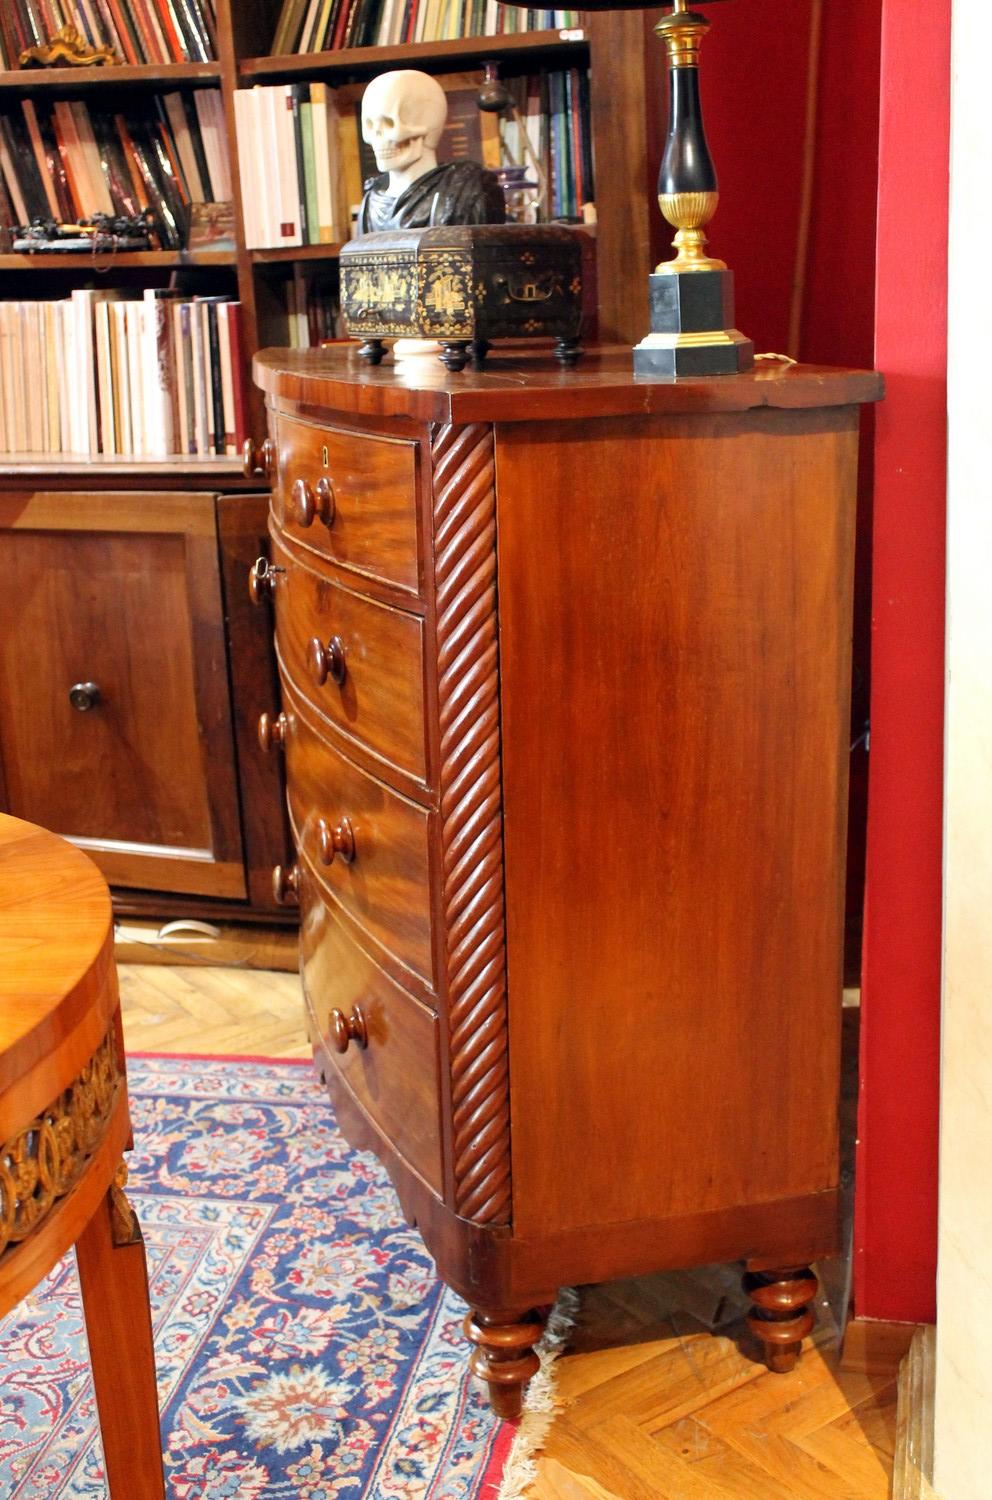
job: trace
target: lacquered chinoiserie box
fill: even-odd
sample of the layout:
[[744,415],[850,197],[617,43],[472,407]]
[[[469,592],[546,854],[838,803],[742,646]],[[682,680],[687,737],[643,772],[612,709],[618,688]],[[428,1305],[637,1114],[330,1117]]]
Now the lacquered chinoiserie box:
[[341,248],[341,306],[349,332],[365,339],[360,354],[372,364],[382,361],[385,335],[439,340],[442,362],[452,371],[462,370],[470,358],[477,369],[482,366],[493,340],[554,337],[556,356],[564,366],[573,366],[579,357],[582,316],[582,243],[576,231],[553,225],[481,224],[387,231],[357,237]]
[[626,351],[592,353],[575,374],[534,353],[475,375],[368,368],[349,350],[301,353],[267,350],[254,363],[270,407],[271,557],[255,567],[253,593],[273,603],[283,700],[261,726],[264,743],[282,743],[296,853],[274,876],[280,896],[301,903],[304,1001],[317,1061],[349,1138],[378,1152],[445,1279],[469,1301],[473,1363],[501,1412],[513,1414],[532,1369],[541,1308],[563,1286],[718,1260],[744,1260],[756,1332],[776,1369],[789,1369],[812,1322],[812,1258],[837,1249],[839,1048],[852,568],[859,404],[880,396],[876,374],[801,367],[674,383],[636,381]]

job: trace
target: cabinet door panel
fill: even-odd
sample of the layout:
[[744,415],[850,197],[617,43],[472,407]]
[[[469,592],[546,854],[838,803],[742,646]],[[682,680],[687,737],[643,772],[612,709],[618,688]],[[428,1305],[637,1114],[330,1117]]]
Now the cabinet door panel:
[[127,495],[2,497],[4,569],[18,582],[0,597],[0,695],[5,706],[0,735],[9,810],[85,845],[112,883],[233,897],[244,892],[212,496]]

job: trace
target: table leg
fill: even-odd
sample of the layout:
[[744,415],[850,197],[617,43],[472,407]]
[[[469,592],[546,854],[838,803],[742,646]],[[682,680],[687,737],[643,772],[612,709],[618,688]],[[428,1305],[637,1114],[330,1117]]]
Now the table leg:
[[165,1491],[145,1250],[138,1223],[122,1190],[126,1174],[119,1169],[118,1179],[75,1244],[110,1500],[164,1500]]

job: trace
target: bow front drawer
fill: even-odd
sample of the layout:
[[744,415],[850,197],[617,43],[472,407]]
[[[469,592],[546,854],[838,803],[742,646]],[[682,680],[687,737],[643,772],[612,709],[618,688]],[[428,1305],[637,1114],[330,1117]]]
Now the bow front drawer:
[[441,1192],[441,1164],[437,1021],[432,1011],[391,980],[346,932],[342,922],[308,872],[304,875],[301,896],[301,964],[310,1032],[314,1042],[322,1044],[324,1057],[374,1124],[436,1192]]
[[354,593],[303,562],[276,538],[272,550],[276,584],[274,591],[278,650],[283,667],[294,685],[335,728],[374,752],[382,760],[426,782],[423,621],[416,616]]
[[417,446],[413,441],[375,436],[281,417],[275,419],[277,466],[273,492],[273,510],[277,521],[292,537],[349,570],[388,582],[417,595],[420,583],[417,513]]
[[430,919],[429,842],[430,812],[364,771],[324,741],[302,704],[287,692],[284,703],[288,726],[285,741],[289,807],[298,849],[327,893],[394,964],[432,986],[434,981]]

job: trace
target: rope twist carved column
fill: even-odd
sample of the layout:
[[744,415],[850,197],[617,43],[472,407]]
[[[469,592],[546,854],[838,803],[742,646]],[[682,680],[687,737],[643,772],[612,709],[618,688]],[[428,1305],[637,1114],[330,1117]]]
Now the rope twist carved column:
[[441,767],[440,798],[456,1213],[483,1225],[508,1223],[511,1209],[509,1096],[496,601],[496,543],[494,443],[491,427],[484,424],[436,428],[433,445],[435,558]]

